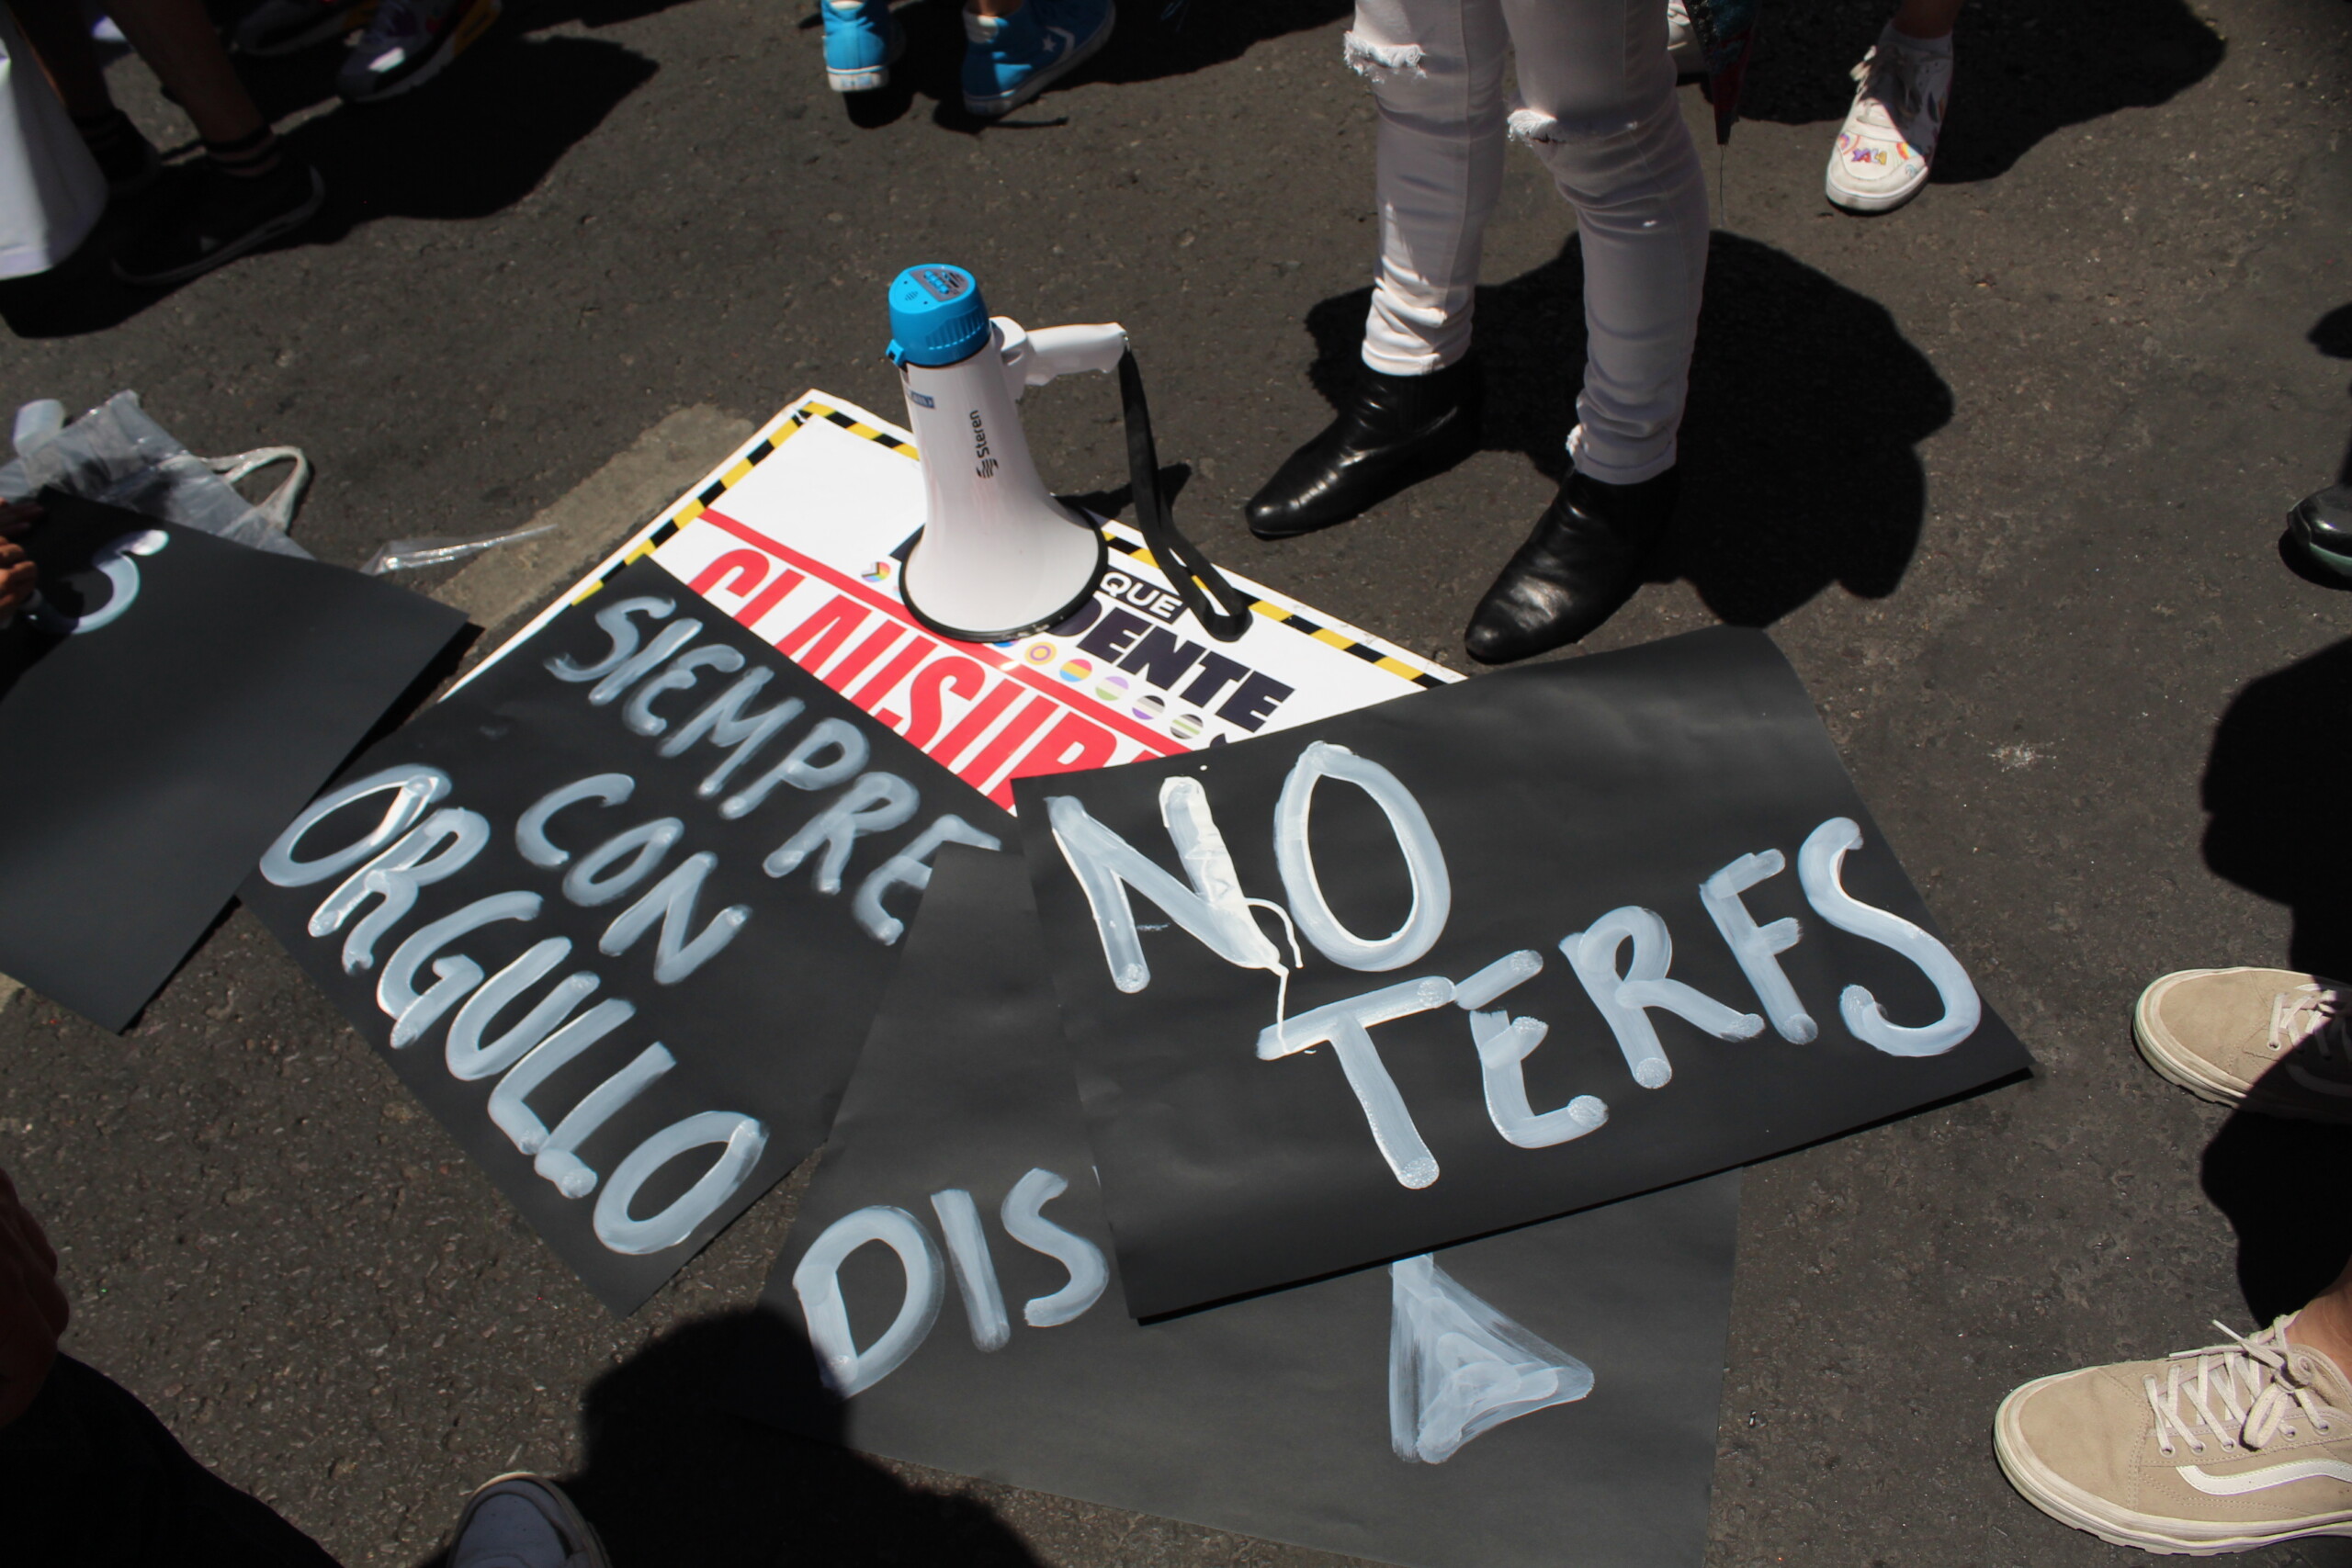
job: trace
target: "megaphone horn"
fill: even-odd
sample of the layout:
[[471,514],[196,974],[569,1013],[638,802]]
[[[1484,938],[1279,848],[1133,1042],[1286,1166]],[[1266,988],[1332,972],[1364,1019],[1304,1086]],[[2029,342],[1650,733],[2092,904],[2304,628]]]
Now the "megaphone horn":
[[910,613],[935,632],[964,642],[996,642],[1042,630],[1074,615],[1090,599],[1106,567],[1105,543],[1095,526],[1050,495],[1037,474],[1015,404],[1025,387],[1079,368],[1113,369],[1125,344],[1118,326],[1060,329],[1074,352],[1048,368],[1018,322],[989,320],[975,278],[962,268],[933,264],[902,271],[889,290],[893,359],[899,367],[923,476],[927,518],[905,565],[901,590]]
[[975,277],[961,267],[933,263],[903,271],[890,287],[891,358],[898,367],[923,474],[926,514],[901,576],[903,601],[919,622],[945,637],[967,642],[1000,642],[1046,629],[1078,613],[1092,595],[1107,566],[1106,542],[1093,524],[1049,494],[1036,471],[1015,404],[1026,389],[1078,371],[1119,372],[1139,523],[1154,558],[1211,635],[1228,641],[1246,629],[1250,612],[1206,558],[1175,533],[1159,483],[1140,383],[1123,328],[1114,323],[1053,327],[1030,333],[1010,318],[989,318]]

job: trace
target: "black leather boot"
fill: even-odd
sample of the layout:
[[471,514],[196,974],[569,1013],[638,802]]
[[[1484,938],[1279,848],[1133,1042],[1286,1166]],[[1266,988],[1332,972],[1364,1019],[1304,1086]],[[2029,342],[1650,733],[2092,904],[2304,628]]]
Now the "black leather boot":
[[1244,512],[1252,534],[1265,541],[1292,538],[1346,522],[1413,484],[1451,468],[1476,449],[1481,398],[1477,367],[1467,358],[1426,375],[1396,376],[1361,367],[1357,384],[1333,423],[1293,454],[1247,504]]
[[2315,492],[2304,498],[2290,513],[2289,525],[2292,536],[2316,562],[2341,575],[2352,575],[2352,484],[2339,484]]
[[1486,664],[1509,663],[1579,640],[1604,623],[1638,588],[1645,561],[1670,521],[1679,493],[1679,469],[1673,468],[1633,485],[1609,485],[1575,471],[1482,599],[1464,636],[1470,657]]

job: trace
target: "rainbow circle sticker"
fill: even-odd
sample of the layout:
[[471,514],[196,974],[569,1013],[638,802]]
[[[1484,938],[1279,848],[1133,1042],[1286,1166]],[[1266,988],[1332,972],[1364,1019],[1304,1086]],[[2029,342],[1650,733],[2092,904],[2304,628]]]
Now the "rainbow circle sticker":
[[1138,699],[1131,710],[1135,716],[1148,723],[1159,724],[1165,715],[1165,703],[1159,695],[1147,694]]
[[1062,665],[1058,672],[1061,679],[1074,684],[1083,682],[1092,672],[1092,666],[1090,660],[1080,658],[1072,658]]
[[1031,664],[1042,666],[1051,663],[1057,655],[1057,649],[1050,641],[1040,640],[1030,645],[1024,651],[1024,657]]
[[1182,741],[1189,741],[1194,739],[1201,733],[1203,727],[1202,721],[1198,716],[1187,712],[1177,716],[1171,722],[1170,728],[1175,738]]

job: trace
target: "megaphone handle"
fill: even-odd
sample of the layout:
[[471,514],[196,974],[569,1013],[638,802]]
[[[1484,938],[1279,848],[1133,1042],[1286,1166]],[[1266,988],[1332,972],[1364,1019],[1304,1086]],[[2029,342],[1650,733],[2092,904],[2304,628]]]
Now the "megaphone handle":
[[1138,365],[1130,350],[1117,363],[1133,493],[1138,525],[1150,553],[1185,606],[1213,638],[1227,643],[1237,639],[1249,628],[1250,609],[1221,574],[1207,556],[1178,531],[1159,482],[1156,449]]

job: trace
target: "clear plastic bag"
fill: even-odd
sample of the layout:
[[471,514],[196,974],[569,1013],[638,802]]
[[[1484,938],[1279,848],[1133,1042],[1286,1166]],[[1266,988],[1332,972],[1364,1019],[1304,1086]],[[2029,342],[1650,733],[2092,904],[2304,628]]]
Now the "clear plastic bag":
[[494,547],[551,533],[557,525],[551,523],[520,527],[504,533],[469,537],[439,536],[398,538],[382,544],[359,570],[368,576],[448,564],[463,560]]
[[[69,424],[58,401],[47,399],[20,407],[14,427],[17,459],[0,467],[0,499],[21,499],[50,488],[272,552],[311,558],[287,534],[311,474],[311,465],[300,448],[271,446],[223,457],[202,457],[191,453],[142,410],[137,393],[124,390]],[[249,502],[233,485],[254,472],[281,462],[293,464],[292,472],[261,502]]]

